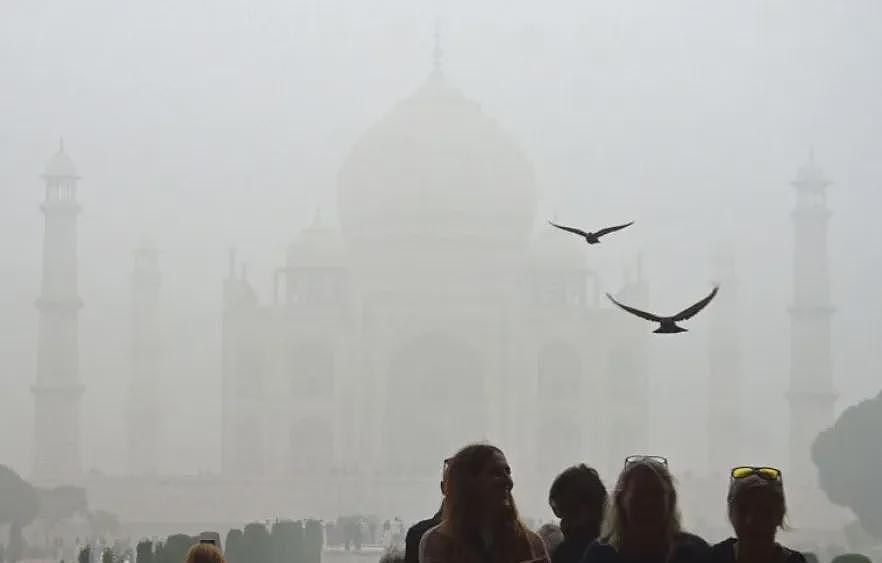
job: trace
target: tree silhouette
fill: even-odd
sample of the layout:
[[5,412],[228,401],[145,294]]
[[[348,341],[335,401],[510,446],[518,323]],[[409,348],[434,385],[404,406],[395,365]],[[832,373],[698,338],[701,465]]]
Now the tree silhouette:
[[304,527],[304,546],[303,555],[304,553],[303,563],[321,563],[321,554],[324,542],[324,531],[321,522],[317,520],[307,520]]
[[40,488],[36,489],[39,505],[38,515],[43,519],[45,519],[50,530],[59,522],[71,517],[76,513],[87,511],[87,500],[86,491],[83,487],[69,486],[60,486],[53,488]]
[[24,550],[24,540],[21,534],[21,528],[29,524],[36,518],[39,508],[39,503],[36,490],[9,467],[0,465],[0,517],[0,525],[10,524],[8,549],[6,555],[7,560],[14,563],[22,557]]
[[225,549],[225,558],[228,563],[247,563],[247,558],[243,556],[243,532],[239,529],[230,529],[227,535],[224,543]]
[[850,508],[856,514],[861,525],[872,536],[882,539],[882,487],[878,487],[878,477],[882,469],[882,446],[879,441],[878,430],[882,425],[882,392],[875,397],[863,401],[846,409],[833,426],[819,434],[812,447],[812,457],[817,467],[821,487],[833,503]]
[[279,521],[272,526],[271,535],[271,563],[303,563],[303,527],[301,522],[285,521]]
[[154,563],[153,543],[149,540],[141,540],[136,547],[136,559],[137,563]]
[[245,526],[243,537],[243,549],[244,561],[251,563],[271,563],[271,557],[270,538],[269,533],[265,525],[261,523],[252,523]]
[[171,563],[179,563],[185,560],[186,555],[190,548],[195,542],[194,538],[185,534],[175,534],[168,537],[165,543],[163,554],[164,561]]

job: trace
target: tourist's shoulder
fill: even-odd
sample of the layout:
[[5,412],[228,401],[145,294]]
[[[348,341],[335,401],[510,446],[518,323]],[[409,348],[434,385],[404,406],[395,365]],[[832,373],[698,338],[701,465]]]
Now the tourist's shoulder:
[[437,524],[428,528],[423,535],[422,542],[433,541],[438,541],[442,536],[441,524]]
[[598,539],[591,543],[585,551],[583,559],[583,563],[598,563],[617,560],[618,556],[617,552],[613,546],[607,541],[603,539]]
[[729,538],[720,542],[710,546],[708,560],[712,562],[726,562],[734,560],[734,546],[736,542],[736,538]]
[[436,525],[428,530],[422,537],[419,544],[419,561],[422,563],[432,563],[446,561],[447,545],[445,536],[440,525]]
[[695,534],[687,532],[681,532],[678,536],[677,541],[680,545],[692,548],[705,549],[709,549],[710,545],[701,537]]
[[422,520],[416,523],[408,529],[408,534],[417,534],[421,535],[433,527],[435,527],[439,523],[437,519],[433,517],[428,519]]
[[806,563],[807,559],[805,557],[801,552],[782,546],[784,550],[786,555],[785,559],[787,563]]
[[715,552],[719,552],[732,550],[737,540],[731,537],[727,539],[715,544],[711,546],[711,550]]

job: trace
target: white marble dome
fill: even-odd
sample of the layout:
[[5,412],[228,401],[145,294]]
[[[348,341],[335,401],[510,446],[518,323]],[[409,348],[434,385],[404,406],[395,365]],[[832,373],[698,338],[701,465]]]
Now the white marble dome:
[[534,224],[538,196],[531,167],[523,152],[498,124],[448,82],[440,70],[435,70],[414,94],[400,102],[364,134],[351,150],[342,167],[338,180],[338,214],[344,234],[349,240],[413,237],[436,239],[469,238],[476,241],[481,239],[509,243],[522,243],[528,239]]

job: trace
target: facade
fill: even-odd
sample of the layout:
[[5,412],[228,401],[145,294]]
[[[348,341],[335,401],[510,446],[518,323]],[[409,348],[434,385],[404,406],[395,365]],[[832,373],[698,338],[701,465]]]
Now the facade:
[[39,484],[76,483],[81,477],[80,441],[80,398],[84,389],[79,383],[78,362],[78,313],[83,303],[78,295],[77,222],[80,206],[77,200],[77,184],[79,177],[72,162],[66,153],[62,142],[48,163],[42,177],[45,184],[45,198],[40,208],[45,218],[41,293],[36,302],[39,317],[35,383],[32,389],[34,400],[34,453],[33,480]]
[[723,289],[708,312],[711,318],[710,332],[708,338],[708,450],[708,469],[710,475],[725,475],[734,466],[744,462],[741,449],[745,424],[741,400],[742,368],[741,336],[738,330],[738,286],[735,270],[734,252],[730,246],[724,244],[714,253],[712,266],[714,279]]
[[811,154],[807,163],[802,166],[792,184],[797,192],[796,206],[792,214],[794,229],[794,268],[793,303],[790,309],[791,325],[791,368],[788,398],[790,406],[790,472],[805,486],[816,487],[817,479],[810,452],[812,444],[818,433],[832,425],[835,420],[835,408],[836,394],[833,387],[833,372],[831,352],[831,318],[834,310],[831,301],[827,235],[830,212],[826,199],[826,190],[830,182]]
[[[441,460],[468,442],[488,440],[503,446],[519,473],[522,494],[534,494],[537,508],[546,504],[545,488],[559,468],[581,461],[618,468],[624,456],[648,446],[646,327],[599,304],[599,281],[586,262],[589,251],[583,242],[547,227],[534,235],[539,195],[528,160],[500,126],[450,84],[437,65],[424,84],[371,127],[353,147],[338,176],[338,229],[319,218],[290,244],[286,261],[275,274],[275,294],[263,304],[232,258],[224,289],[223,340],[223,478],[308,481],[316,483],[352,482],[372,496],[347,509],[407,514],[407,505],[435,505]],[[640,279],[626,284],[622,298],[645,304],[647,285]]]

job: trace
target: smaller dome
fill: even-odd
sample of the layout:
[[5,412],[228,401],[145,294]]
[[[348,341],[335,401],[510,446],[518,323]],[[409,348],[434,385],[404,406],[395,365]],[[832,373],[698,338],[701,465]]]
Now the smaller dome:
[[289,245],[287,251],[287,267],[318,267],[340,265],[345,248],[340,232],[326,225],[323,221],[319,212],[317,212],[311,226],[303,230]]
[[530,249],[531,263],[536,267],[560,270],[577,270],[587,268],[587,245],[584,240],[546,224],[534,237]]
[[70,158],[66,153],[64,149],[64,143],[61,139],[58,150],[49,160],[46,165],[44,174],[45,176],[64,177],[78,178],[76,167]]

